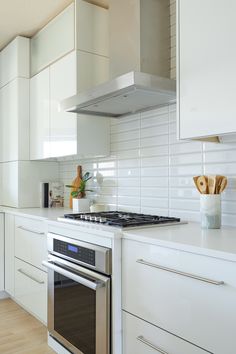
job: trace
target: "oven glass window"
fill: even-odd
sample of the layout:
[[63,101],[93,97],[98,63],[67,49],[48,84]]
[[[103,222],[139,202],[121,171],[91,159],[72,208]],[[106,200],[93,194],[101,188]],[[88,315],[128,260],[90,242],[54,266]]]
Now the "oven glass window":
[[96,291],[90,289],[66,277],[54,272],[54,329],[62,336],[84,354],[96,354]]

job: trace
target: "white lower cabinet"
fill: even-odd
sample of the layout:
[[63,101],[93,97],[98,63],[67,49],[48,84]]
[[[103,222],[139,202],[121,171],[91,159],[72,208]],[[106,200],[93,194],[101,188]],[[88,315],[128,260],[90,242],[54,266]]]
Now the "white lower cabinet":
[[15,224],[14,226],[15,219],[13,215],[9,214],[5,214],[5,290],[10,296],[14,297],[14,275],[15,271],[14,266],[15,259],[14,258],[14,245],[15,239],[14,235],[15,229]]
[[19,217],[15,217],[15,256],[20,259],[40,269],[45,270],[45,269],[42,265],[43,260],[47,259],[47,240],[44,228],[44,223],[41,221],[25,218]]
[[15,300],[20,304],[27,310],[34,315],[43,322],[47,324],[47,273],[25,262],[15,258]]
[[0,213],[0,292],[4,290],[4,214],[2,213]]
[[[215,354],[235,354],[236,342],[235,338],[236,316],[236,280],[234,275],[236,271],[236,263],[182,251],[124,239],[122,252],[123,270],[122,276],[123,296],[123,309],[204,349]],[[181,354],[189,354],[187,351]]]
[[5,291],[18,303],[33,315],[46,324],[47,322],[47,271],[42,265],[42,260],[47,259],[47,253],[45,225],[43,221],[24,217],[11,215],[6,213],[5,216]]
[[123,311],[123,354],[191,354],[206,354],[207,352],[177,337],[130,314]]

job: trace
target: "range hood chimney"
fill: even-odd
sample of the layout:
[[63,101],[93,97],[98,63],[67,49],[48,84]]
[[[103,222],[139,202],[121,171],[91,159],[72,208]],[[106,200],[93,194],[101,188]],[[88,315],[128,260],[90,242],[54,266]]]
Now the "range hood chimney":
[[116,117],[121,117],[128,114],[142,111],[163,105],[175,102],[176,96],[175,81],[169,79],[170,71],[170,49],[169,0],[109,0],[110,31],[110,81],[94,87],[85,92],[80,93],[61,102],[61,109],[66,111],[92,115]]

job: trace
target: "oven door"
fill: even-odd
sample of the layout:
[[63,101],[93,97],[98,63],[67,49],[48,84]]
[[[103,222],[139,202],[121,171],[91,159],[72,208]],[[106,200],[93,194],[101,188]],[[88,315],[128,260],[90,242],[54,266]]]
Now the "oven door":
[[50,261],[43,261],[44,266],[48,267],[48,328],[50,335],[56,339],[69,350],[73,353],[78,354],[110,354],[110,278],[54,256],[50,256]]

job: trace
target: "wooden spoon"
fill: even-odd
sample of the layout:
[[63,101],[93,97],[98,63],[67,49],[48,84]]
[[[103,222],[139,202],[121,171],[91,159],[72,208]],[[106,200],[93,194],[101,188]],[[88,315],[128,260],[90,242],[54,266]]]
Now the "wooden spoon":
[[197,184],[199,189],[202,195],[203,194],[207,194],[208,190],[208,181],[206,176],[199,176],[197,180]]
[[209,194],[216,194],[216,176],[208,176],[208,190]]
[[223,192],[225,189],[227,185],[227,178],[226,177],[222,177],[224,178],[222,179],[219,191],[219,194]]
[[196,187],[201,194],[201,189],[200,191],[198,184],[197,185],[197,181],[200,176],[197,176],[193,177],[194,182]]
[[219,194],[221,184],[224,177],[225,176],[219,175],[217,175],[216,178],[216,194]]

